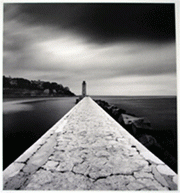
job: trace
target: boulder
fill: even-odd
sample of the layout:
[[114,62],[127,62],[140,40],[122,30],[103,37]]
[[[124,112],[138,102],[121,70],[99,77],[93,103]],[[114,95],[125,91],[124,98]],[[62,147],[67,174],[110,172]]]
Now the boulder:
[[141,135],[138,139],[144,146],[148,148],[152,146],[157,144],[157,142],[155,138],[153,136],[144,134],[145,135]]
[[150,127],[150,122],[147,118],[143,117],[136,117],[129,115],[125,114],[121,114],[121,116],[119,116],[118,121],[120,123],[125,126],[129,127],[130,129],[130,133],[132,133],[134,135],[145,133],[146,133],[150,130],[152,130],[151,125]]

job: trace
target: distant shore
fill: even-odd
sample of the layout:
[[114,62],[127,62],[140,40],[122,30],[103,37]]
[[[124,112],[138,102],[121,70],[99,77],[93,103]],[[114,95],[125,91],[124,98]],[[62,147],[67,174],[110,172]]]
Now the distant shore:
[[38,97],[44,96],[48,97],[53,96],[75,96],[75,94],[70,91],[69,87],[65,87],[61,84],[55,83],[57,82],[47,82],[39,80],[38,81],[34,80],[30,80],[22,78],[14,78],[3,76],[3,97],[11,98],[18,97]]
[[55,99],[61,98],[72,97],[77,97],[75,96],[33,96],[31,97],[3,97],[3,102],[20,101],[22,100],[24,102],[26,100],[40,100]]

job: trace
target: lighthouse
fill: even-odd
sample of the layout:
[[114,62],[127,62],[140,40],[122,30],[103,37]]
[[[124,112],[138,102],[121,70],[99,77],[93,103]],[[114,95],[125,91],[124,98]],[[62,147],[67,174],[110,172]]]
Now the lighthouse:
[[84,80],[82,83],[82,97],[83,99],[86,95],[86,82]]

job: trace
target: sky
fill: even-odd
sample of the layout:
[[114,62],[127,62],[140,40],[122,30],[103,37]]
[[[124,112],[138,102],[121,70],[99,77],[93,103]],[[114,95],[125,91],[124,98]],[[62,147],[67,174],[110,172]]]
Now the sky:
[[172,3],[100,3],[4,3],[3,36],[3,76],[20,77],[32,80],[38,80],[56,82],[69,87],[71,91],[78,95],[81,93],[82,82],[85,80],[87,84],[87,94],[92,95],[176,95],[176,60],[175,15],[175,5]]

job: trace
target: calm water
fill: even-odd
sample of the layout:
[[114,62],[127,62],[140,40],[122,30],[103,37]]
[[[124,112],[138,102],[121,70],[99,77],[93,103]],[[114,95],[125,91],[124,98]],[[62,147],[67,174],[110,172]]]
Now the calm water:
[[[66,98],[44,99],[40,100],[34,99],[21,103],[17,102],[13,103],[8,101],[3,103],[3,168],[5,168],[24,152],[31,145],[50,128],[65,114],[75,105],[76,97],[64,97]],[[107,101],[109,104],[113,104],[123,109],[130,113],[140,116],[146,117],[150,120],[152,127],[160,132],[160,141],[163,145],[167,146],[172,150],[174,155],[178,154],[177,153],[177,120],[176,97],[123,97],[117,96],[113,97],[103,96],[92,96],[92,98],[97,99],[101,99]]]
[[75,105],[76,97],[64,97],[66,98],[44,99],[39,100],[37,99],[33,99],[26,101],[22,103],[19,103],[20,101],[11,102],[9,101],[3,103],[3,167],[4,169],[25,151],[29,147],[38,139],[49,129],[64,115]]
[[131,113],[136,115],[137,116],[146,117],[150,120],[151,124],[154,129],[163,130],[171,129],[175,134],[177,131],[177,107],[176,97],[160,96],[131,96],[121,96],[123,97],[117,96],[94,96],[91,98],[97,99],[101,99],[106,101],[110,104],[117,106],[122,109],[126,110],[127,113]]

